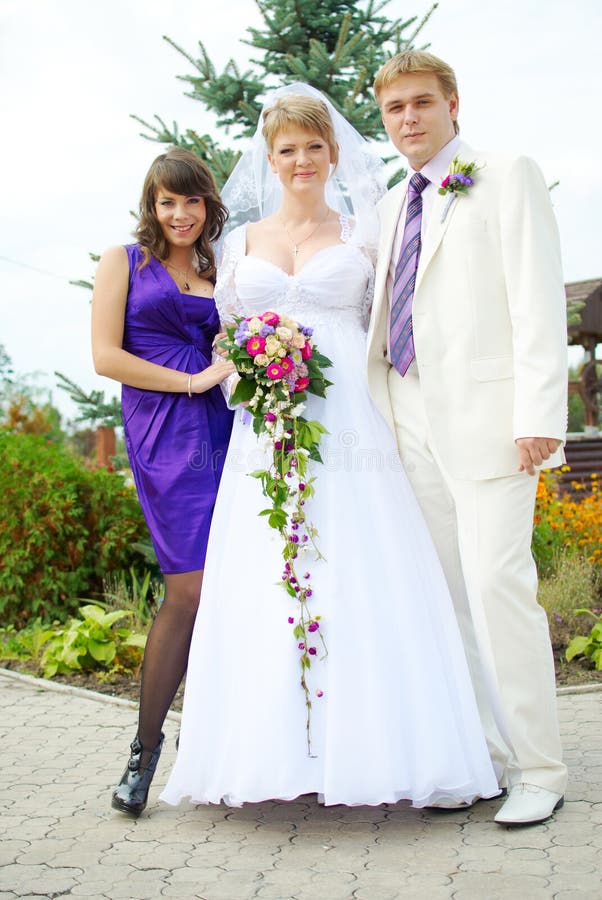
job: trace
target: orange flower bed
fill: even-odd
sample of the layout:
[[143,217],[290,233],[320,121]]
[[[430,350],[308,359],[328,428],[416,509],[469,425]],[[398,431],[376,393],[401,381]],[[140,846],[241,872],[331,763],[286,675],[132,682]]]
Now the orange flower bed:
[[[534,524],[533,550],[538,566],[540,576],[548,575],[554,567],[554,561],[557,551],[568,546],[581,550],[592,564],[602,565],[602,495],[597,474],[592,474],[588,483],[572,482],[572,494],[560,493],[557,477],[550,471],[541,473],[538,485]],[[566,465],[561,471],[571,471]]]

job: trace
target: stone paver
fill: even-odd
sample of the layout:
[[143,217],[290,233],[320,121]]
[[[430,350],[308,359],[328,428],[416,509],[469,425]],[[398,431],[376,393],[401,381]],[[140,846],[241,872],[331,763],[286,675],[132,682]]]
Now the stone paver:
[[165,747],[147,810],[137,822],[113,812],[109,806],[110,787],[117,781],[137,721],[133,704],[0,671],[0,900],[69,897],[97,900],[140,900],[175,897],[191,900],[501,900],[602,900],[602,691],[560,692],[559,707],[570,780],[564,809],[545,825],[521,829],[503,829],[491,821],[500,802],[481,802],[470,810],[448,813],[414,810],[403,804],[353,808],[320,806],[312,796],[291,803],[267,802],[236,809],[184,805],[175,810],[156,800],[175,757],[174,743],[179,717],[171,713],[167,722]]

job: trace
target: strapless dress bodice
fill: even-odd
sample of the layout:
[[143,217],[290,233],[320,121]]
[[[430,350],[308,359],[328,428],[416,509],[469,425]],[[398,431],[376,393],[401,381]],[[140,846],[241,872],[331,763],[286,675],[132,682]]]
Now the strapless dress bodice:
[[237,262],[234,275],[237,298],[246,315],[263,312],[267,309],[274,309],[315,327],[328,326],[333,320],[361,325],[367,313],[370,280],[372,276],[372,263],[357,245],[350,243],[342,243],[324,249],[313,255],[297,274],[291,276],[269,260],[251,255],[242,256]]

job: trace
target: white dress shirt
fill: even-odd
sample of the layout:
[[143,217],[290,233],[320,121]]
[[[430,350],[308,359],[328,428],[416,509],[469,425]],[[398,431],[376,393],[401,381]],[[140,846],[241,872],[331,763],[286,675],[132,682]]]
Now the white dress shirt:
[[[429,183],[422,192],[422,200],[423,204],[421,226],[421,238],[424,238],[434,200],[442,181],[449,173],[450,166],[457,153],[457,149],[460,143],[460,135],[455,135],[420,171],[423,176],[428,179]],[[392,294],[397,263],[403,239],[407,206],[407,193],[400,210],[391,256],[387,281],[387,293],[389,304],[387,350],[388,359],[390,360],[390,321]],[[408,178],[415,174],[415,170],[408,168]],[[415,361],[413,361],[410,368],[415,369]]]

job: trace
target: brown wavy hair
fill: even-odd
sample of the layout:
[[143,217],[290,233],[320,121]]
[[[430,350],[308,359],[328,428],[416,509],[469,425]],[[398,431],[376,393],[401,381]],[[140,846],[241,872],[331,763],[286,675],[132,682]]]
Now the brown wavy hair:
[[206,221],[202,231],[194,246],[194,251],[199,274],[208,279],[214,278],[216,273],[215,258],[212,243],[218,240],[228,217],[228,211],[221,201],[213,176],[207,165],[192,152],[181,148],[175,148],[153,160],[144,182],[139,210],[139,220],[134,236],[140,245],[144,257],[140,269],[149,263],[151,255],[162,261],[168,258],[169,246],[156,215],[155,208],[157,194],[160,188],[179,195],[203,197],[206,208]]

